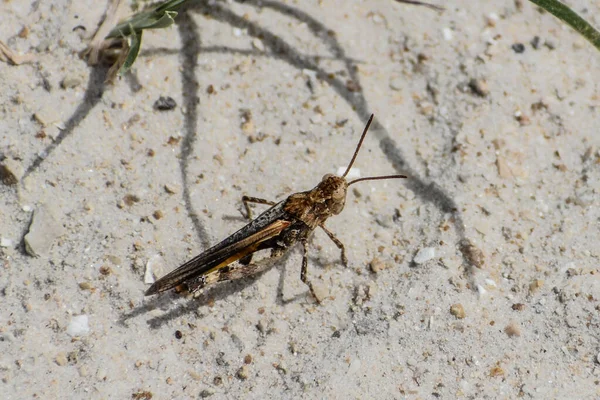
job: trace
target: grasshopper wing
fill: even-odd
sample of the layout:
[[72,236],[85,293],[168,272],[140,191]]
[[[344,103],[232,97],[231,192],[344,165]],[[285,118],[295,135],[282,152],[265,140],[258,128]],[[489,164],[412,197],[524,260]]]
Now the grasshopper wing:
[[282,203],[278,203],[264,212],[248,224],[219,243],[200,254],[158,280],[146,291],[145,296],[156,294],[173,288],[192,279],[208,274],[224,267],[258,250],[260,244],[277,236],[292,223],[285,219]]

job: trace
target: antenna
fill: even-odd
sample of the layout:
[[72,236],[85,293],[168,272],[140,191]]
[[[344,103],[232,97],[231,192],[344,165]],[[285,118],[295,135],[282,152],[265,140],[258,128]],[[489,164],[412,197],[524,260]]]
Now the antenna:
[[405,175],[389,175],[385,176],[367,177],[356,179],[348,183],[348,186],[358,182],[370,180],[381,180],[390,179],[407,178],[407,176]]
[[[372,113],[364,129],[357,146],[353,156],[346,170],[342,176],[344,179],[349,172],[356,158],[361,147],[365,137],[372,122],[374,117]],[[401,178],[408,178],[404,175],[386,175],[388,176],[371,177],[367,177],[356,179],[348,183],[348,186],[361,181],[372,180],[396,179]]]
[[372,113],[364,129],[360,139],[353,156],[346,170],[342,176],[344,179],[349,172],[356,158],[364,140],[372,121],[374,117],[374,113],[373,115]]

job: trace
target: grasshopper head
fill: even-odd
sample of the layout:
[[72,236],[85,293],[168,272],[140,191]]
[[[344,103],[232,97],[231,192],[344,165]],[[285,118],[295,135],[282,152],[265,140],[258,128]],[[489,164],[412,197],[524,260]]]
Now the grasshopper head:
[[333,175],[334,174],[326,174],[316,188],[315,193],[319,198],[317,201],[325,204],[330,211],[335,215],[339,214],[344,208],[346,197],[348,184],[345,178]]

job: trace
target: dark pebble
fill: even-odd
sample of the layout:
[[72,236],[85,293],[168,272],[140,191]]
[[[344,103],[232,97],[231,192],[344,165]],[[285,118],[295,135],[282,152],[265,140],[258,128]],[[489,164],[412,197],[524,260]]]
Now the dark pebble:
[[525,50],[525,46],[521,43],[516,43],[511,46],[514,52],[519,54],[524,52]]
[[173,110],[177,105],[176,101],[171,97],[167,96],[168,97],[160,96],[158,100],[154,103],[154,108],[158,110],[163,111]]

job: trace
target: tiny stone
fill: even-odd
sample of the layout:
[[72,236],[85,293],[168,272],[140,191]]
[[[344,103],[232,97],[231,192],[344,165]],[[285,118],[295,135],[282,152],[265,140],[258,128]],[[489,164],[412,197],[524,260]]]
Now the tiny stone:
[[62,88],[65,89],[73,88],[79,86],[82,82],[81,78],[71,76],[67,76],[62,80],[61,85]]
[[161,219],[164,216],[161,210],[157,210],[153,213],[153,217],[157,220]]
[[458,304],[453,304],[450,308],[450,313],[454,316],[459,319],[463,319],[467,316],[466,315],[464,308],[461,303],[456,303]]
[[512,322],[505,327],[504,332],[510,337],[517,337],[521,336],[521,332],[519,326]]
[[482,79],[476,79],[474,78],[470,80],[469,84],[468,84],[470,89],[477,95],[481,97],[486,97],[489,93],[489,87],[486,81]]
[[484,265],[485,259],[483,252],[473,244],[471,240],[467,239],[463,239],[460,244],[460,250],[463,255],[463,257],[475,267],[480,268]]
[[165,184],[164,187],[165,191],[170,194],[176,194],[179,192],[179,188],[177,186],[170,184]]
[[525,305],[522,303],[516,303],[512,305],[512,310],[517,311],[523,311],[525,309]]
[[532,294],[536,292],[542,287],[544,282],[545,281],[537,279],[533,281],[532,281],[529,286],[529,292]]
[[436,249],[432,247],[427,247],[419,250],[415,257],[413,258],[413,262],[416,264],[422,264],[434,258],[435,258]]
[[316,284],[313,283],[314,294],[316,298],[316,300],[320,303],[327,297],[328,293],[327,289],[324,285]]
[[236,374],[238,378],[242,380],[246,380],[248,378],[249,370],[248,366],[247,365],[243,365],[242,367],[238,369],[237,374]]
[[244,363],[247,364],[251,364],[252,362],[252,355],[248,354],[244,357]]
[[62,235],[64,231],[63,225],[58,222],[51,209],[44,206],[38,209],[34,212],[32,221],[29,230],[24,239],[26,252],[30,255],[36,257],[47,255],[55,239]]
[[13,245],[13,240],[9,238],[1,237],[0,240],[0,247],[5,247],[3,248],[12,247]]
[[389,85],[392,90],[399,91],[403,89],[403,83],[404,83],[402,79],[398,77],[396,77],[391,79]]
[[443,28],[442,32],[443,36],[446,41],[451,41],[453,38],[453,33],[451,29],[449,28]]
[[62,366],[66,365],[68,362],[66,355],[64,352],[61,352],[56,356],[55,361],[57,365]]
[[154,103],[154,107],[156,110],[163,111],[167,111],[175,109],[177,105],[176,101],[171,97],[167,96],[160,96],[158,100]]
[[512,173],[508,165],[503,157],[499,156],[498,155],[496,162],[497,167],[499,176],[502,178],[510,178],[512,177]]
[[10,158],[5,158],[0,165],[0,180],[6,185],[16,185],[23,176],[24,174],[24,169],[21,163],[17,161]]
[[154,276],[163,276],[165,268],[164,261],[160,254],[155,254],[149,258],[146,264],[146,268],[144,278],[144,283],[151,284],[155,282]]
[[389,265],[378,258],[373,258],[369,264],[370,269],[373,273],[377,273],[385,269],[389,268]]
[[123,200],[124,202],[127,206],[131,206],[135,203],[139,202],[140,200],[140,198],[136,195],[132,194],[128,194],[124,196]]
[[79,285],[80,289],[85,290],[90,290],[94,287],[88,282],[80,282]]
[[81,315],[77,316],[73,316],[68,326],[66,331],[69,336],[75,337],[84,335],[88,334],[90,330],[89,325],[89,320],[87,315]]
[[210,389],[205,389],[201,391],[199,395],[202,398],[207,398],[215,394],[215,391]]
[[525,50],[525,46],[521,43],[516,43],[511,46],[511,47],[514,52],[518,54],[520,54],[524,52]]
[[265,51],[265,48],[263,43],[260,39],[256,38],[255,37],[252,42],[253,47],[261,51]]

